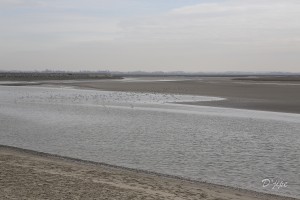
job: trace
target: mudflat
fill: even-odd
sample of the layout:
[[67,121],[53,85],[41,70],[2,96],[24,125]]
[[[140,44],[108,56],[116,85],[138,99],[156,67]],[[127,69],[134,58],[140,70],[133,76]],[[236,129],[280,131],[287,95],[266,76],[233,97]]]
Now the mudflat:
[[224,200],[246,200],[279,199],[291,200],[294,198],[283,197],[227,187],[204,183],[194,182],[173,177],[169,177],[152,173],[122,168],[68,158],[16,148],[4,146],[0,146],[0,199],[113,199],[117,200],[136,199],[154,199],[152,200],[164,199],[177,200],[185,199]]
[[[129,169],[103,164],[63,157],[0,145],[0,199],[123,199],[187,199],[230,200],[238,199],[242,200],[283,199],[294,199],[223,186],[186,180],[176,177],[172,177],[160,174],[137,170]],[[90,80],[65,82],[61,81],[44,81],[33,83],[16,83],[20,85],[32,84],[37,85],[51,85],[70,86],[100,90],[146,92],[161,93],[186,94],[222,97],[227,99],[223,101],[205,102],[196,102],[191,104],[210,106],[216,106],[282,112],[300,113],[300,84],[292,81],[272,81],[264,82],[244,80],[233,80],[229,78],[219,77],[217,78],[176,78],[168,80],[158,80],[162,78],[137,79],[111,80]]]
[[98,81],[85,81],[66,83],[58,83],[64,85],[112,91],[124,91],[145,92],[183,94],[210,96],[223,97],[227,99],[222,101],[199,102],[187,103],[189,104],[220,107],[225,107],[268,111],[294,113],[300,113],[300,82],[290,81],[261,81],[235,80],[230,77],[211,77],[187,79],[173,79],[165,81],[156,81],[162,77],[156,78],[147,78],[143,80],[134,78],[129,81],[125,79],[112,81],[108,80]]

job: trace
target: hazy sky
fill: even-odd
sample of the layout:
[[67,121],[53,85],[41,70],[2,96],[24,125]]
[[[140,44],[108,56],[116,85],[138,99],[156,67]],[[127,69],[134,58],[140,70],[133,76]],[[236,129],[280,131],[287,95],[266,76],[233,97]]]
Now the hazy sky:
[[45,69],[78,70],[108,70],[131,71],[136,70],[155,71],[159,70],[167,71],[285,71],[300,72],[300,0],[0,0],[0,70],[41,70]]

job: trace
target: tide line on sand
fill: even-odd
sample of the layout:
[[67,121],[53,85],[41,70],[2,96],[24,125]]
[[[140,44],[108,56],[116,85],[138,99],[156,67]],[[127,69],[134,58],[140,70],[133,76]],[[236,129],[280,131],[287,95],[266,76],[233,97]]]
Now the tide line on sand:
[[166,199],[186,199],[233,200],[237,199],[244,200],[280,199],[291,200],[295,200],[295,198],[284,197],[224,186],[194,181],[178,177],[145,171],[132,169],[105,164],[39,152],[13,147],[0,145],[0,164],[1,176],[0,199],[38,199],[42,198],[61,199],[74,199],[78,198],[85,199]]

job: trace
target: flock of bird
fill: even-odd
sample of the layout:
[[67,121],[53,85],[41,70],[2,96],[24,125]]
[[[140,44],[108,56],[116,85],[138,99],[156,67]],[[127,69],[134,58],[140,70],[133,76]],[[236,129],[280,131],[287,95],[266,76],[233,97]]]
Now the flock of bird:
[[51,103],[58,104],[56,103],[69,104],[94,104],[99,105],[122,104],[127,104],[131,107],[133,107],[133,104],[146,103],[159,103],[178,102],[183,100],[187,100],[187,98],[191,100],[195,100],[195,96],[191,96],[172,94],[148,93],[127,92],[97,91],[98,92],[90,91],[86,91],[66,90],[68,91],[60,90],[47,90],[42,92],[30,94],[31,93],[21,94],[16,98],[15,102],[40,103]]

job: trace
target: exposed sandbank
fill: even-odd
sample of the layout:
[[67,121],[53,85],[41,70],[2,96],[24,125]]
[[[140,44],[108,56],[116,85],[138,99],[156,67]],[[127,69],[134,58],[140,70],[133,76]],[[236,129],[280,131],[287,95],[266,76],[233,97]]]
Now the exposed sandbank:
[[129,81],[131,82],[121,81],[87,81],[68,83],[62,83],[64,85],[112,91],[123,91],[146,92],[162,93],[185,94],[193,95],[212,96],[224,98],[227,99],[222,101],[200,102],[193,102],[187,104],[223,107],[257,110],[293,113],[300,113],[300,84],[290,85],[285,82],[280,82],[272,84],[265,84],[261,82],[235,81],[230,78],[223,78],[219,77],[217,78],[201,78],[201,80],[194,79],[194,80],[167,81],[139,82]]

